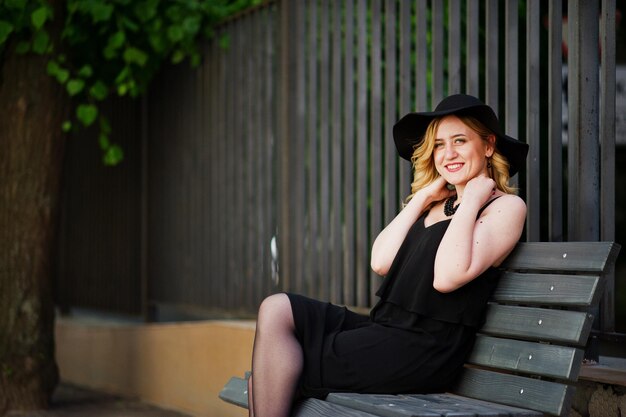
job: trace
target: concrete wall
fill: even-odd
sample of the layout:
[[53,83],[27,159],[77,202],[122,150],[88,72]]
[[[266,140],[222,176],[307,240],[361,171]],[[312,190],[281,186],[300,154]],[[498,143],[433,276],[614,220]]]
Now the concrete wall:
[[56,324],[56,354],[62,380],[68,383],[141,399],[149,403],[197,416],[212,417],[238,417],[247,415],[247,411],[224,402],[218,398],[218,393],[231,376],[237,375],[242,376],[250,367],[255,322],[251,321],[214,321],[168,324],[125,324],[96,322],[70,318],[59,318]]

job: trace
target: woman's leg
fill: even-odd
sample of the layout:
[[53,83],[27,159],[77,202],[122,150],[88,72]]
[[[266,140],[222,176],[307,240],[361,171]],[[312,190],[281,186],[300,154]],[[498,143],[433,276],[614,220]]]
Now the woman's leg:
[[249,392],[250,415],[257,417],[289,416],[297,383],[303,368],[303,354],[301,346],[295,336],[295,325],[290,301],[286,294],[276,294],[266,298],[259,308],[252,361],[252,373],[254,380],[251,384],[252,388]]

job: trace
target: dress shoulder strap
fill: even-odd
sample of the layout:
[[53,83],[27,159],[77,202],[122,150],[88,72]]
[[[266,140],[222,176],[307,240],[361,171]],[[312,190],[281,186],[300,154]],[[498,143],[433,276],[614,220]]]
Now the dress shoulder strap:
[[498,196],[494,198],[485,203],[480,209],[477,214],[476,218],[478,219],[481,215],[484,210],[493,202],[502,196]]

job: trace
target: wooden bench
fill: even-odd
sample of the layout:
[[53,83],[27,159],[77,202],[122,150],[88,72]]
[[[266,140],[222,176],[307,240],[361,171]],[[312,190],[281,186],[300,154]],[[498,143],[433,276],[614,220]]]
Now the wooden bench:
[[[324,400],[306,399],[295,406],[293,415],[298,417],[321,416],[409,416],[420,417],[449,416],[540,416],[545,414],[563,416],[568,414],[583,359],[584,349],[590,334],[593,319],[592,310],[596,308],[603,293],[605,274],[612,272],[620,246],[611,242],[538,242],[519,244],[503,265],[505,271],[488,307],[485,324],[480,330],[472,352],[457,384],[449,393],[422,395],[383,395],[340,393],[332,393]],[[247,408],[247,379],[234,377],[230,380],[219,395],[223,400]]]

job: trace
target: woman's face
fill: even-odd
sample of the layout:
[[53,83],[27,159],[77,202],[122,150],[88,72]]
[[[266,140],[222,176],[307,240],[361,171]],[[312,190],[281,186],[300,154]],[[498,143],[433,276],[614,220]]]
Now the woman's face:
[[477,133],[462,122],[458,117],[452,115],[444,117],[440,122],[435,137],[433,153],[433,158],[437,171],[449,183],[455,185],[464,185],[471,179],[481,174],[488,175],[487,160],[493,153],[493,143],[495,139],[488,141],[482,139]]

